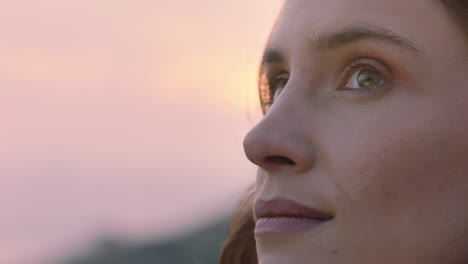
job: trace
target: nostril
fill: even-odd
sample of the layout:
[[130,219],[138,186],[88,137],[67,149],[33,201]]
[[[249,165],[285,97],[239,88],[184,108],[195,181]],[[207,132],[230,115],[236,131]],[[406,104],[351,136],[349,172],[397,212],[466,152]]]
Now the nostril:
[[289,165],[296,165],[296,163],[290,159],[286,157],[282,156],[269,156],[265,158],[265,159],[267,163],[280,165],[284,164]]

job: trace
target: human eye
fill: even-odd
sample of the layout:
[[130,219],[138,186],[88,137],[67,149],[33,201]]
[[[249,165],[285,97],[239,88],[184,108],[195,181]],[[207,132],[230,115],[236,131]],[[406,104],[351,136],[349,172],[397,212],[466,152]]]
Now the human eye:
[[284,73],[277,76],[271,81],[270,88],[270,92],[272,96],[272,102],[270,103],[274,103],[280,95],[287,83],[289,78],[288,74]]
[[360,59],[355,61],[354,61],[346,67],[340,80],[341,85],[338,90],[343,91],[358,93],[363,93],[368,94],[376,92],[386,87],[391,81],[392,72],[382,63],[372,59]]
[[268,76],[263,72],[260,77],[260,85],[259,89],[262,106],[264,113],[268,110],[271,105],[278,99],[283,90],[286,86],[289,79],[289,73],[284,73],[278,74],[274,76]]

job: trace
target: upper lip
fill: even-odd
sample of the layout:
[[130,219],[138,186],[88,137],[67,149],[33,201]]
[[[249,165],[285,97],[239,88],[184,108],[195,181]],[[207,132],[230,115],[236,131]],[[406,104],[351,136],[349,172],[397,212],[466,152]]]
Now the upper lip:
[[304,218],[322,220],[329,220],[334,217],[330,214],[308,206],[302,204],[296,201],[287,198],[281,197],[277,197],[269,200],[265,200],[259,199],[255,204],[255,214],[257,218],[268,218],[287,217]]

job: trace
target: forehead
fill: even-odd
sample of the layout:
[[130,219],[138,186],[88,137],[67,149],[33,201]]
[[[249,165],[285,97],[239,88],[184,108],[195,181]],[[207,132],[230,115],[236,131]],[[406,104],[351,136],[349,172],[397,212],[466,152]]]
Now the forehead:
[[282,11],[270,39],[269,46],[271,48],[282,50],[286,48],[298,48],[304,41],[317,35],[340,31],[350,27],[372,27],[385,29],[417,43],[423,43],[433,41],[439,42],[444,39],[444,31],[447,31],[447,23],[440,23],[448,21],[446,14],[438,1],[424,0],[303,0],[286,0]]

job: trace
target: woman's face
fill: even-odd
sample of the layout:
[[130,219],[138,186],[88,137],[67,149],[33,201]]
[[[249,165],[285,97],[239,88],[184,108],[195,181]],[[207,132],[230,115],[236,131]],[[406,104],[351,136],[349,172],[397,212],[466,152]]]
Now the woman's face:
[[[468,44],[446,10],[437,0],[287,0],[267,46],[261,68],[269,84],[262,88],[264,104],[273,103],[262,120],[245,138],[244,145],[247,157],[259,167],[257,178],[257,201],[267,201],[255,211],[259,220],[259,209],[270,210],[255,230],[259,264],[338,263],[438,263],[468,263]],[[275,209],[279,197],[290,199],[328,214],[332,218],[309,225],[301,220],[281,220],[281,210]]]

